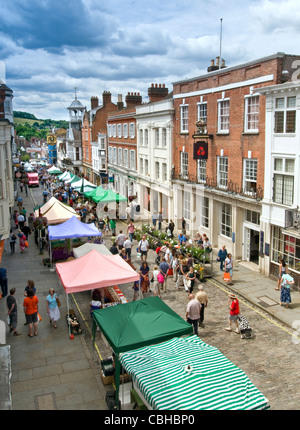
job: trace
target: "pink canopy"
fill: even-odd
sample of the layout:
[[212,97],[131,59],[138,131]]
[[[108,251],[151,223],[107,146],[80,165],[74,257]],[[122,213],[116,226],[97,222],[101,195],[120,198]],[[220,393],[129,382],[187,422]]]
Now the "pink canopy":
[[58,275],[67,294],[72,293],[121,284],[137,281],[139,280],[139,275],[118,255],[103,255],[95,250],[92,250],[84,256],[68,262],[60,263],[56,263],[56,270]]

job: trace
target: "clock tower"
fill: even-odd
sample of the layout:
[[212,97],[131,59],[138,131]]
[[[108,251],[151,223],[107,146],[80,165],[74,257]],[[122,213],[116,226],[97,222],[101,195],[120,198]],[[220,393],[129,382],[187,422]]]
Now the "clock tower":
[[67,109],[69,110],[69,128],[78,129],[76,130],[81,130],[82,121],[85,108],[77,98],[76,87],[75,88],[75,99]]

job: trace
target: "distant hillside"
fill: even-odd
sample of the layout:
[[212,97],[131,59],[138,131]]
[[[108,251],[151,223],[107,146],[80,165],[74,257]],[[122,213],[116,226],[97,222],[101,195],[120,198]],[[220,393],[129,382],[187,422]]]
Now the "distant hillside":
[[37,119],[34,115],[27,112],[17,111],[13,111],[14,119],[14,123],[16,132],[18,136],[23,136],[30,141],[33,136],[41,139],[45,139],[50,130],[54,127],[57,129],[62,128],[67,129],[69,125],[68,121],[62,120],[57,120],[47,119],[43,120],[41,119]]

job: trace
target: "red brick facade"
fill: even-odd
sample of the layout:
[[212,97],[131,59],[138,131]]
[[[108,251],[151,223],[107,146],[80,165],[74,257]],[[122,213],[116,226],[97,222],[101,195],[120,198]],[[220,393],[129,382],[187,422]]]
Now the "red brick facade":
[[[252,152],[252,157],[259,160],[257,168],[257,187],[263,190],[264,176],[264,146],[265,136],[264,132],[265,112],[265,100],[261,96],[259,100],[259,129],[257,133],[245,133],[245,96],[249,96],[251,87],[256,88],[281,82],[283,68],[291,65],[291,58],[286,59],[280,56],[238,67],[222,69],[194,79],[175,83],[173,88],[175,113],[174,130],[174,149],[173,153],[174,177],[179,178],[181,168],[180,163],[180,153],[184,147],[188,155],[189,164],[188,173],[188,179],[193,182],[197,182],[197,163],[193,158],[193,146],[194,140],[192,136],[196,132],[197,110],[197,105],[200,101],[201,93],[203,90],[202,101],[207,103],[207,133],[211,138],[203,139],[208,141],[207,182],[214,185],[217,173],[217,158],[223,149],[223,155],[228,157],[228,182],[235,184],[236,188],[242,188],[243,182],[243,159],[248,157],[248,151]],[[230,100],[229,127],[229,134],[218,133],[218,101],[223,97]],[[188,133],[181,133],[181,118],[180,105],[188,103]],[[250,82],[273,74],[273,79],[268,78],[268,81],[254,84]],[[237,84],[237,88],[228,88],[232,84]],[[197,95],[184,96],[197,91]],[[245,81],[250,81],[249,85],[244,85]],[[289,72],[293,72],[290,67]],[[221,87],[219,92],[217,87]],[[178,98],[181,93],[182,97]]]

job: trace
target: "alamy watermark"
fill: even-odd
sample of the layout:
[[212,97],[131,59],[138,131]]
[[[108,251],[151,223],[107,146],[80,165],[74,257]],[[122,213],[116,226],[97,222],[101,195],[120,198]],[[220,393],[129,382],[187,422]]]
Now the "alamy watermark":
[[0,59],[0,82],[1,80],[4,84],[6,81],[6,69],[4,61],[1,61]]

